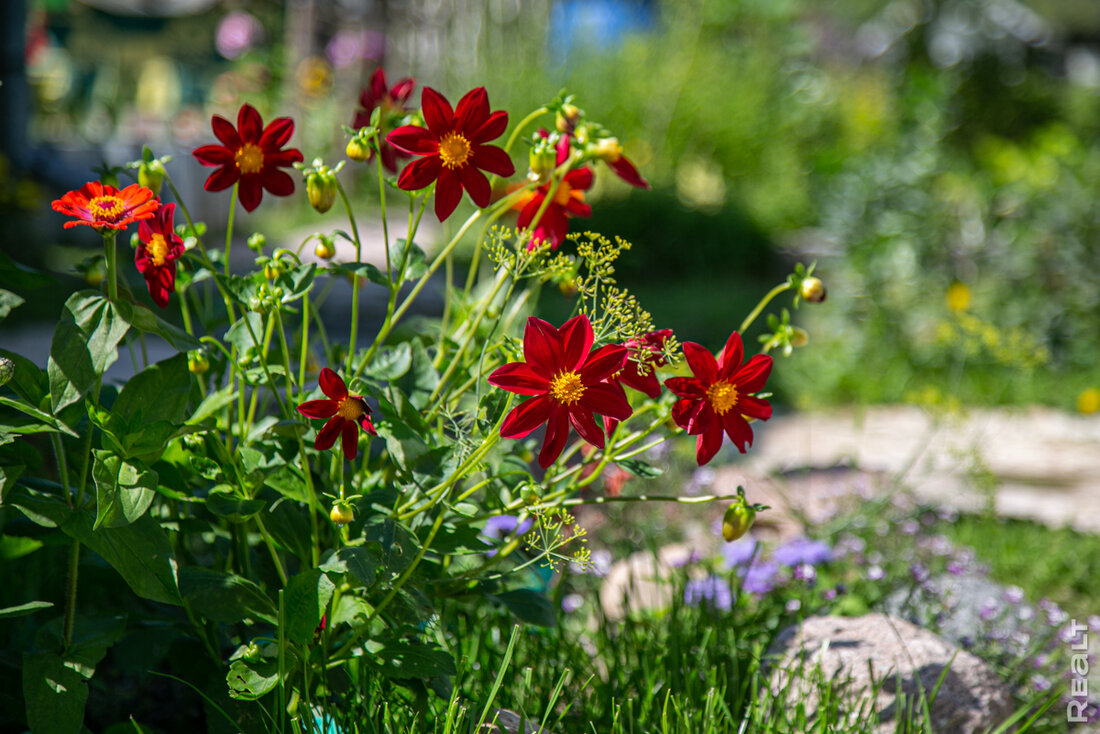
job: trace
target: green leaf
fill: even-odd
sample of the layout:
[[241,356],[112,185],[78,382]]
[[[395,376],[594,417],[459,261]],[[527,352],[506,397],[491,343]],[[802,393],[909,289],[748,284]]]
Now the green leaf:
[[74,437],[80,437],[77,433],[63,424],[59,422],[52,416],[28,404],[21,401],[12,399],[5,396],[0,396],[0,405],[6,405],[38,420],[42,426],[46,426],[53,431],[62,432]]
[[44,545],[43,542],[33,538],[21,536],[16,536],[0,535],[0,560],[11,561],[33,553]]
[[97,491],[97,514],[93,530],[103,527],[113,528],[129,525],[145,514],[154,499],[159,478],[156,472],[127,461],[110,451],[96,449],[93,453],[95,458],[92,473]]
[[263,500],[255,499],[247,499],[237,496],[227,485],[223,485],[226,491],[212,490],[205,502],[207,508],[214,514],[236,523],[245,522],[263,510],[266,504]]
[[63,734],[80,731],[83,725],[85,704],[88,696],[88,687],[85,678],[70,666],[58,655],[51,653],[24,653],[23,658],[23,692],[28,727],[37,734]]
[[[427,271],[426,254],[417,244],[411,243],[408,249],[408,253],[405,265],[404,280],[413,280],[421,278]],[[402,237],[393,241],[390,246],[390,253],[391,263],[395,271],[400,267],[402,255],[406,242]]]
[[288,581],[285,598],[286,633],[291,640],[304,645],[310,643],[325,611],[335,589],[335,584],[319,569],[310,569],[294,576]]
[[264,517],[265,526],[275,542],[281,548],[305,561],[311,557],[312,550],[312,538],[309,524],[305,514],[296,506],[292,503],[283,501],[274,504]]
[[211,481],[216,481],[218,477],[222,474],[221,467],[218,463],[204,456],[196,455],[190,455],[190,462],[192,467],[200,476]]
[[[446,651],[415,642],[386,641],[371,651],[375,660],[379,662],[384,675],[395,678],[426,678],[436,676],[449,676],[457,674],[453,658]],[[375,647],[376,645],[368,645],[368,649]]]
[[6,466],[0,465],[0,505],[4,504],[8,493],[15,485],[16,480],[18,479],[26,468],[27,466],[20,464]]
[[314,281],[316,270],[316,263],[310,263],[298,266],[280,275],[278,282],[284,289],[284,294],[281,300],[282,303],[289,303],[302,297],[309,289]]
[[633,475],[642,478],[651,478],[661,476],[664,472],[664,470],[637,459],[624,459],[614,462],[618,465]]
[[402,342],[395,347],[381,349],[366,370],[367,376],[380,381],[390,381],[398,379],[405,375],[410,369],[412,362],[411,350],[408,342]]
[[344,547],[339,549],[325,560],[319,567],[321,571],[331,574],[346,574],[358,581],[360,586],[369,587],[374,583],[377,569],[381,562],[381,558],[378,552],[373,549],[360,546],[358,547]]
[[226,679],[231,697],[242,700],[257,700],[275,688],[279,679],[279,670],[277,661],[271,660],[262,660],[258,662],[249,662],[242,658],[233,661]]
[[149,366],[129,379],[119,394],[111,408],[112,412],[122,417],[131,424],[132,429],[141,430],[141,426],[134,426],[135,419],[139,417],[146,423],[165,421],[177,427],[183,423],[186,416],[186,404],[191,388],[186,354],[178,354],[170,358]]
[[54,334],[47,369],[50,387],[52,412],[56,415],[61,409],[82,399],[96,383],[108,366],[117,359],[117,346],[130,327],[102,294],[91,291],[79,291],[71,296],[66,303]]
[[41,609],[49,608],[54,606],[53,602],[39,601],[32,601],[21,605],[0,609],[0,618],[8,618],[25,616],[33,613]]
[[276,608],[264,592],[253,582],[238,576],[200,567],[186,567],[179,570],[179,586],[182,597],[194,610],[209,620],[227,623],[236,623],[248,618],[277,624],[278,613]]
[[175,605],[181,603],[176,581],[175,562],[167,536],[161,526],[147,514],[128,525],[116,528],[104,527],[94,530],[92,519],[83,512],[72,513],[61,527],[69,535],[79,540],[106,560],[121,576],[137,595],[150,600]]
[[227,386],[217,391],[209,393],[203,400],[193,414],[187,421],[190,424],[197,424],[201,423],[226,407],[231,404],[236,397],[236,392]]
[[61,526],[69,517],[72,511],[64,500],[59,496],[62,491],[61,487],[54,485],[50,489],[55,489],[57,493],[44,491],[27,485],[31,482],[27,479],[23,479],[5,499],[5,504],[16,507],[30,520],[41,527],[54,528]]
[[140,331],[157,335],[164,339],[170,345],[177,350],[182,352],[199,348],[201,344],[197,339],[178,327],[166,321],[149,309],[141,304],[121,300],[114,302],[117,310],[122,319]]
[[0,319],[6,318],[12,310],[25,303],[25,299],[14,293],[0,288]]
[[556,625],[556,616],[554,606],[546,596],[529,589],[518,589],[495,594],[489,596],[500,601],[521,621],[539,626],[550,627]]
[[359,264],[339,265],[331,265],[327,270],[332,274],[354,274],[366,279],[373,283],[387,287],[390,285],[390,280],[381,270],[372,264],[366,263]]
[[22,290],[35,289],[58,282],[53,277],[32,269],[15,261],[2,251],[0,251],[0,285],[11,288],[16,288]]
[[[252,346],[258,351],[262,351],[262,345],[258,344],[251,334],[255,333],[257,340],[262,338],[263,317],[257,313],[249,311],[236,321],[224,335],[224,341],[237,347],[238,351],[242,353]],[[248,331],[251,325],[252,332]]]
[[432,359],[428,354],[424,344],[419,340],[415,340],[411,343],[412,363],[411,372],[412,384],[409,390],[410,400],[417,408],[423,409],[426,405],[428,397],[437,387],[440,381],[439,373],[434,367]]

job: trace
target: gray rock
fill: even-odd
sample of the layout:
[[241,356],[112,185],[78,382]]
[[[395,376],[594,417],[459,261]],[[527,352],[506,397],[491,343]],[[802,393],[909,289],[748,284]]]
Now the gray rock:
[[[873,706],[879,722],[874,731],[884,733],[897,731],[897,718],[909,710],[919,710],[920,689],[929,698],[942,674],[943,681],[929,709],[934,730],[959,734],[976,733],[1001,723],[1013,712],[1012,693],[991,668],[975,656],[937,636],[906,621],[878,613],[855,618],[811,617],[779,634],[769,655],[772,659],[769,686],[773,695],[804,701],[808,710],[817,710],[818,687],[814,682],[817,667],[840,696],[843,711],[852,716],[868,711],[867,701],[874,695]],[[905,704],[897,699],[899,681]]]

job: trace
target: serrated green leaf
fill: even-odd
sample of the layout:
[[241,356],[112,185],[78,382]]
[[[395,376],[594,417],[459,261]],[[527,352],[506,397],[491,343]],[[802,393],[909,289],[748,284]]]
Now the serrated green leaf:
[[347,574],[361,586],[368,587],[374,583],[377,569],[381,562],[380,554],[371,548],[360,547],[344,547],[339,549],[325,560],[318,568],[323,572],[333,574]]
[[278,619],[277,609],[264,592],[253,582],[238,576],[200,567],[186,567],[179,570],[179,582],[180,594],[192,609],[211,621],[234,623],[250,618],[276,624]]
[[132,425],[139,414],[145,423],[165,421],[177,427],[184,422],[187,401],[191,387],[186,354],[178,354],[172,357],[149,366],[129,379],[112,406],[111,411],[131,424],[131,428],[140,431],[143,427]]
[[320,622],[335,589],[335,584],[319,569],[311,569],[297,574],[289,580],[284,598],[285,604],[286,634],[293,641],[304,645],[312,641],[314,633]]
[[249,662],[243,659],[238,659],[232,662],[226,679],[231,697],[242,700],[257,700],[275,688],[279,679],[279,673],[278,662],[271,660],[263,660],[256,662]]
[[117,357],[117,346],[130,327],[104,296],[92,291],[79,291],[71,296],[65,304],[60,321],[54,332],[47,369],[50,387],[52,412],[56,415],[60,410],[82,399]]
[[412,364],[412,354],[408,342],[403,342],[392,348],[384,348],[379,351],[366,370],[367,375],[374,379],[387,382],[399,379],[408,372]]
[[634,476],[642,478],[651,478],[661,476],[664,472],[664,470],[637,459],[625,459],[614,462]]
[[[249,310],[228,329],[224,336],[224,341],[237,347],[239,352],[243,352],[250,347],[255,347],[258,351],[262,348],[253,337],[253,332],[258,340],[262,338],[263,316]],[[248,327],[251,326],[251,333]]]
[[316,272],[316,263],[308,263],[294,268],[281,274],[278,281],[285,291],[281,303],[289,303],[302,297],[310,288],[314,280]]
[[114,528],[129,525],[145,514],[155,497],[158,480],[157,473],[138,464],[127,461],[110,451],[95,449],[92,474],[97,490],[97,513],[93,530],[102,527]]
[[415,243],[409,244],[407,256],[405,255],[406,239],[400,238],[394,240],[390,246],[390,258],[395,271],[399,268],[404,255],[405,259],[404,281],[420,279],[427,271],[428,267],[424,251]]

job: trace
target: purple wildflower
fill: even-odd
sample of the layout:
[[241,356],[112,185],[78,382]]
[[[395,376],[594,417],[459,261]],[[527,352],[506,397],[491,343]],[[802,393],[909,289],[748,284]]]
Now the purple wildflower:
[[785,611],[790,614],[792,614],[800,610],[802,605],[801,601],[798,599],[791,599],[786,602],[785,607]]
[[812,584],[816,579],[816,571],[813,565],[808,563],[798,564],[794,569],[793,575],[795,579]]
[[564,596],[561,603],[562,609],[567,613],[572,613],[582,606],[584,599],[580,594],[572,593]]
[[746,536],[738,540],[723,544],[722,548],[723,562],[723,567],[728,569],[740,566],[747,566],[756,554],[758,543],[752,536]]
[[692,606],[700,606],[704,605],[712,609],[722,611],[729,611],[732,607],[733,597],[728,581],[713,575],[700,579],[691,579],[685,586],[683,599],[685,603]]
[[1005,600],[1012,604],[1020,604],[1024,599],[1024,592],[1019,586],[1010,586],[1002,593]]
[[799,537],[777,548],[773,555],[775,561],[785,566],[791,567],[805,563],[816,565],[830,561],[832,557],[832,553],[830,547],[827,543],[803,537]]
[[994,599],[990,598],[983,603],[979,610],[979,616],[982,621],[989,621],[1000,609],[999,605]]
[[774,588],[778,571],[778,565],[773,561],[756,562],[744,572],[744,577],[742,581],[742,588],[758,596],[766,594]]
[[866,578],[870,581],[877,581],[882,579],[886,576],[884,569],[880,566],[876,564],[869,567],[866,572]]
[[483,537],[493,540],[500,540],[511,535],[521,536],[527,533],[534,525],[533,519],[528,517],[521,522],[518,516],[505,514],[489,518],[482,532]]

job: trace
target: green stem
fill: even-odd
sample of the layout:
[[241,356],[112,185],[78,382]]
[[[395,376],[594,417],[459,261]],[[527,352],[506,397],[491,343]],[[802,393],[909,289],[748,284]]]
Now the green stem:
[[792,287],[790,283],[786,282],[776,286],[764,296],[751,313],[747,316],[738,329],[739,333],[743,334],[760,314],[770,301],[778,295]]
[[66,592],[65,611],[63,624],[62,643],[62,651],[67,652],[71,642],[75,619],[75,612],[78,583],[78,573],[80,549],[81,545],[79,541],[74,538],[71,543],[68,564],[68,572]]
[[390,249],[386,211],[385,185],[381,157],[380,155],[376,155],[379,189],[379,195],[385,252],[387,276],[392,279],[393,275],[390,254]]
[[281,582],[284,587],[286,586],[288,579],[286,572],[278,555],[277,550],[264,524],[260,513],[254,516],[257,526],[260,531],[264,542],[268,549]]
[[[287,399],[292,403],[296,402],[293,396],[293,371],[291,367],[291,362],[290,353],[281,316],[281,310],[276,309],[275,314],[275,320],[279,334],[281,347],[286,371]],[[299,400],[301,400],[302,384],[299,382]]]
[[239,179],[233,186],[228,217],[225,248],[225,255],[224,272],[227,277],[230,273],[230,255],[236,203],[238,197]]
[[[359,292],[360,282],[358,273],[353,273],[352,278],[352,285],[353,289],[351,311],[351,319],[348,351],[347,356],[347,368],[350,372],[356,348],[359,313]],[[338,193],[347,213],[356,250],[356,264],[361,264],[361,241],[355,218],[345,191],[338,179],[335,179]],[[383,229],[386,233],[385,211],[383,202]],[[388,233],[386,236],[387,260],[388,262]]]
[[428,536],[422,545],[419,551],[410,564],[394,583],[390,590],[387,594],[372,611],[367,621],[368,625],[389,605],[414,571],[428,550],[436,535],[441,528],[444,520],[448,513],[439,512]]
[[114,230],[110,230],[103,233],[104,248],[107,273],[108,297],[112,303],[117,302],[118,298],[117,273],[117,257],[116,240],[117,232]]

